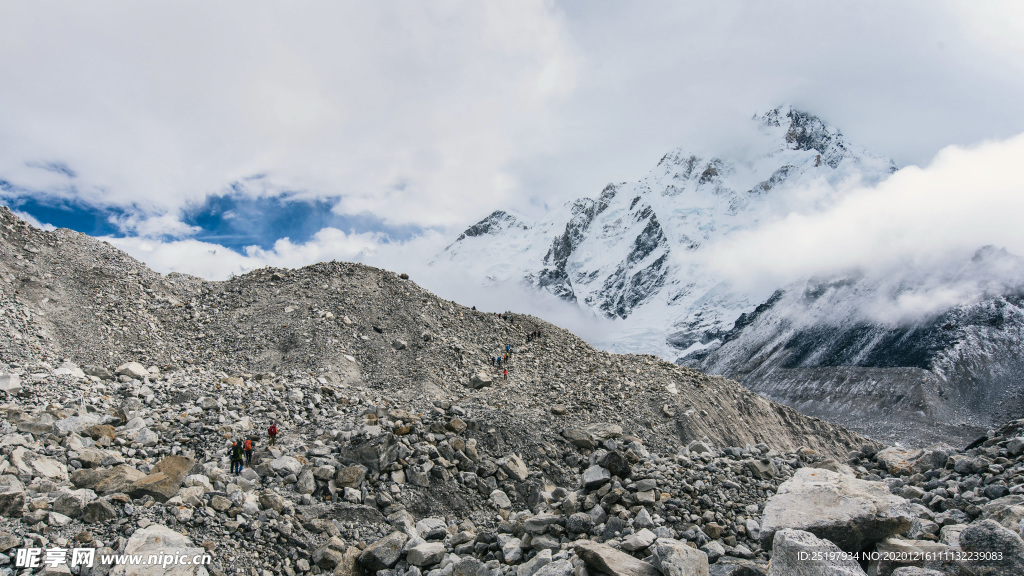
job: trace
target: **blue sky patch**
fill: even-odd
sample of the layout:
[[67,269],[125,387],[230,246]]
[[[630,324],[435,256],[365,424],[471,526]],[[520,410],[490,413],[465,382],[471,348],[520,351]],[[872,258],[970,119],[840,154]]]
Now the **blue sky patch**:
[[[181,222],[200,229],[191,238],[223,246],[240,253],[249,245],[271,250],[276,241],[286,237],[296,244],[308,242],[321,228],[332,227],[350,233],[384,233],[389,241],[404,241],[424,231],[419,226],[393,226],[370,214],[337,214],[332,210],[340,198],[297,198],[294,193],[285,192],[276,196],[254,196],[244,191],[244,184],[240,183],[230,187],[228,193],[208,196],[202,203],[187,205],[180,213]],[[22,189],[0,179],[0,201],[16,210],[30,215],[42,223],[70,229],[93,236],[123,237],[127,232],[118,224],[132,216],[140,217],[145,215],[138,206],[122,206],[94,204],[73,198],[69,199],[46,193]],[[169,240],[173,237],[169,234],[162,239]]]
[[350,233],[382,232],[392,241],[409,239],[423,230],[414,226],[392,226],[369,214],[341,215],[331,211],[339,198],[299,199],[288,193],[276,196],[253,197],[241,192],[237,188],[228,194],[208,196],[202,204],[190,206],[183,210],[182,222],[202,229],[192,237],[199,240],[219,244],[240,252],[244,247],[255,245],[269,250],[277,240],[286,237],[294,243],[306,243],[322,228],[331,227]]
[[76,199],[70,199],[18,190],[5,181],[0,180],[0,191],[3,197],[3,202],[13,210],[27,213],[42,223],[73,230],[92,236],[115,236],[122,235],[121,230],[116,221],[133,212],[131,208],[90,204]]

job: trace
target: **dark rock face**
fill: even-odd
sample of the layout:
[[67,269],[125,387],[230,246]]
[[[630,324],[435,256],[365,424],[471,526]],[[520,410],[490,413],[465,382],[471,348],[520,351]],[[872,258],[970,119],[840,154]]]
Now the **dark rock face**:
[[984,430],[1021,414],[1024,404],[1024,361],[1019,354],[1019,335],[1024,328],[1024,293],[1011,293],[940,311],[924,318],[901,322],[872,321],[862,317],[823,321],[808,320],[823,311],[855,298],[855,292],[870,289],[870,283],[858,275],[829,281],[813,281],[778,292],[752,312],[739,317],[733,328],[721,337],[722,346],[678,360],[681,364],[735,378],[751,389],[805,412],[889,441],[901,440],[924,445],[940,439],[964,445]]
[[[627,257],[606,280],[598,294],[601,300],[600,308],[610,316],[616,316],[624,319],[637,307],[660,290],[665,282],[668,270],[667,263],[669,254],[666,237],[653,211],[648,207],[637,216],[647,219],[648,223],[643,230],[635,239]],[[645,264],[646,259],[661,248],[661,255],[651,263]]]
[[[819,118],[806,112],[791,108],[778,108],[764,114],[760,120],[766,126],[787,127],[785,138],[791,149],[798,150],[817,151],[820,155],[820,161],[835,169],[849,152],[848,146],[841,132],[835,128],[827,125]],[[891,171],[896,171],[896,164],[892,164]]]
[[572,206],[570,219],[565,226],[564,232],[554,238],[543,262],[544,267],[539,272],[537,282],[539,286],[566,300],[575,301],[576,297],[569,274],[566,267],[569,258],[584,239],[595,217],[606,209],[610,200],[615,197],[616,189],[615,185],[608,185],[596,201],[588,198],[577,200]]
[[[636,308],[662,289],[668,273],[668,241],[655,212],[648,204],[638,204],[639,198],[630,204],[630,219],[637,224],[647,223],[634,238],[626,257],[607,273],[599,289],[585,299],[585,303],[602,311],[609,317],[626,318]],[[595,218],[604,212],[615,197],[617,190],[614,185],[608,185],[597,201],[586,199],[579,200],[573,205],[571,217],[563,233],[556,237],[544,259],[544,267],[537,276],[537,286],[570,301],[576,301],[578,296],[574,285],[579,282],[588,282],[593,279],[586,275],[575,276],[569,268],[569,260],[587,238]]]
[[497,234],[507,227],[517,224],[515,217],[501,210],[497,210],[479,222],[466,229],[455,241],[458,242],[468,237],[474,237],[489,234]]

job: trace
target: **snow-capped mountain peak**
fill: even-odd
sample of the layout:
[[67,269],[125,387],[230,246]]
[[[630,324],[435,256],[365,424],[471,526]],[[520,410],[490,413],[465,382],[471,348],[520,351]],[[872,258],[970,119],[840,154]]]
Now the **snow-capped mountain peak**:
[[550,293],[603,317],[619,320],[614,341],[600,343],[620,351],[651,352],[673,357],[709,346],[742,312],[749,311],[767,295],[738,293],[709,274],[704,263],[703,248],[736,231],[748,229],[764,221],[829,202],[846,184],[878,182],[896,169],[891,160],[875,156],[847,142],[840,131],[812,115],[789,106],[779,106],[752,119],[768,140],[768,149],[742,155],[694,153],[683,147],[667,152],[640,181],[609,184],[596,197],[573,200],[538,221],[529,221],[508,211],[497,211],[467,229],[438,259],[452,261],[484,282],[518,282]]

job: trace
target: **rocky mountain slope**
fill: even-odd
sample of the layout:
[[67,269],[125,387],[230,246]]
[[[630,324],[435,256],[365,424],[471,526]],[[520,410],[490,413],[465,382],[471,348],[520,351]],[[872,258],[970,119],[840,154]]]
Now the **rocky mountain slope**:
[[[82,365],[112,366],[131,360],[150,365],[181,368],[198,366],[231,374],[303,374],[323,379],[330,385],[404,402],[422,402],[427,410],[434,400],[470,402],[492,421],[556,432],[564,425],[608,421],[659,444],[703,440],[732,446],[768,442],[789,450],[804,445],[836,455],[862,442],[854,435],[761,398],[723,378],[712,377],[645,355],[617,355],[596,350],[574,335],[533,317],[514,314],[505,319],[439,299],[398,274],[354,264],[324,263],[297,270],[261,270],[220,283],[174,274],[160,276],[116,249],[73,231],[42,232],[23,224],[8,211],[0,215],[4,224],[0,276],[6,287],[3,322],[9,327],[7,338],[0,342],[0,358],[8,362],[36,358],[57,365],[66,357]],[[509,345],[516,350],[508,383],[474,391],[470,378],[479,373],[496,374],[491,361]],[[549,409],[556,404],[565,406],[565,415],[553,420]],[[527,344],[527,334],[539,329],[544,336]],[[733,426],[743,418],[749,427]]]
[[557,209],[542,221],[531,221],[510,211],[497,211],[468,229],[437,258],[438,266],[453,263],[485,283],[513,282],[544,290],[617,322],[609,326],[607,342],[600,343],[616,351],[654,353],[669,359],[696,352],[714,344],[741,313],[750,311],[769,294],[746,294],[707,270],[706,247],[725,237],[781,215],[831,203],[847,185],[877,183],[896,170],[892,161],[874,156],[847,141],[840,132],[809,113],[782,106],[754,118],[760,136],[746,151],[715,155],[677,149],[665,155],[641,181],[608,185],[596,198],[582,198]]
[[[963,451],[937,445],[926,450],[887,449],[751,393],[735,383],[645,356],[619,356],[596,351],[572,335],[531,316],[483,314],[434,297],[398,274],[335,262],[295,270],[262,270],[224,282],[155,274],[111,247],[74,232],[34,230],[3,209],[0,214],[0,512],[0,572],[7,574],[321,574],[399,576],[636,576],[731,575],[865,573],[838,556],[800,566],[800,550],[895,551],[1000,552],[998,561],[930,563],[944,574],[1014,574],[1024,563],[1024,541],[1009,527],[1024,518],[1024,422],[1011,423]],[[255,437],[255,456],[239,475],[228,473],[227,443]],[[489,362],[508,343],[514,350],[507,382]],[[75,548],[97,551],[91,566],[78,566],[69,552]],[[275,446],[267,446],[263,430],[276,421],[282,432]],[[141,564],[105,560],[107,554],[142,554]],[[877,560],[861,563],[873,574],[899,573]],[[170,567],[147,564],[149,556],[187,559]],[[25,568],[35,551],[41,570]]]

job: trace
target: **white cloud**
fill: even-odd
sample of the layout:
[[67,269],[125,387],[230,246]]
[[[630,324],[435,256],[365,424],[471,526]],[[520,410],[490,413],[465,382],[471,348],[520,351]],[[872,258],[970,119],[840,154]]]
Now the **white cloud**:
[[155,271],[165,274],[175,272],[193,275],[212,280],[223,280],[233,275],[242,274],[264,265],[257,261],[227,249],[219,245],[190,239],[169,241],[132,236],[134,237],[104,237],[100,238],[137,259],[144,262]]
[[1024,279],[1024,268],[1016,257],[999,257],[971,263],[972,257],[980,248],[990,245],[1024,257],[1024,232],[1018,217],[1024,210],[1024,173],[1012,168],[1024,162],[1024,134],[1006,140],[989,142],[977,146],[945,148],[926,168],[906,167],[875,187],[853,190],[824,210],[804,209],[749,231],[734,234],[708,249],[707,262],[712,269],[742,286],[771,289],[814,276],[840,275],[855,269],[886,289],[879,292],[883,298],[871,304],[870,316],[880,319],[917,316],[1019,285]]
[[135,213],[130,213],[114,218],[114,222],[123,232],[145,238],[151,238],[165,236],[179,238],[191,236],[199,232],[201,228],[185,224],[175,214],[165,214],[154,216]]
[[[744,138],[742,126],[751,113],[788,101],[820,114],[869,148],[905,163],[926,161],[941,147],[1024,132],[1024,60],[1021,7],[1015,3],[860,2],[856,3],[681,3],[672,1],[631,4],[531,0],[519,2],[264,3],[16,3],[6,7],[0,26],[0,177],[21,186],[162,215],[223,190],[230,182],[263,173],[281,189],[343,198],[339,211],[371,213],[392,223],[447,227],[452,232],[496,208],[550,204],[598,192],[607,182],[639,178],[667,149],[691,144],[715,147]],[[62,161],[78,175],[74,179],[38,166]]]
[[[0,103],[0,176],[16,185],[83,197],[90,201],[168,213],[255,173],[266,174],[289,189],[344,197],[343,208],[349,212],[370,212],[394,223],[414,223],[423,226],[463,224],[475,202],[508,203],[515,178],[507,172],[510,160],[546,148],[554,140],[552,112],[574,86],[575,54],[557,10],[548,2],[538,0],[512,3],[265,3],[255,2],[85,5],[77,2],[8,6],[0,26]],[[72,191],[67,178],[32,166],[51,161],[62,161],[77,173]]]
[[443,239],[436,233],[429,233],[404,242],[391,243],[384,235],[376,233],[347,233],[334,228],[323,228],[306,242],[296,243],[287,238],[279,239],[269,250],[250,245],[241,254],[217,244],[190,239],[163,241],[159,239],[135,236],[129,237],[106,237],[102,239],[121,249],[161,273],[177,272],[190,274],[210,280],[223,280],[233,275],[239,275],[261,267],[297,268],[318,262],[334,260],[360,262],[396,270],[406,267],[420,268],[421,254],[433,252]]

